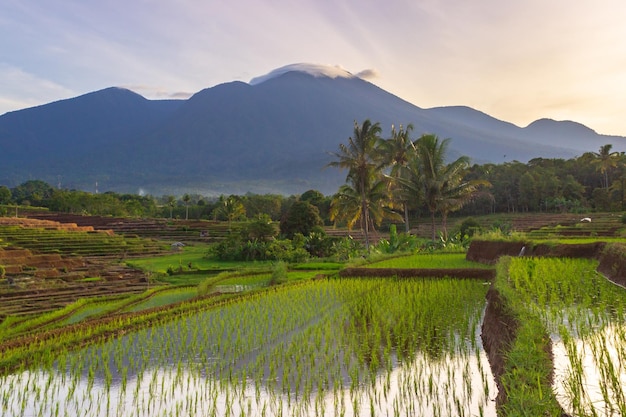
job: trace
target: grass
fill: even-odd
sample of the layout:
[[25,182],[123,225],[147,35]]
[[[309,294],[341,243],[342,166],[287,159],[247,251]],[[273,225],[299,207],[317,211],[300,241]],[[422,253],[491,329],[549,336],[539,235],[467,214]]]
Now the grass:
[[396,257],[364,265],[365,267],[378,268],[435,268],[488,268],[491,266],[475,262],[465,260],[465,253],[442,253],[440,254],[418,254]]
[[263,273],[265,274],[244,275],[240,275],[234,276],[230,278],[225,279],[219,282],[219,285],[232,285],[253,286],[257,286],[263,284],[267,284],[271,276],[271,273]]
[[343,263],[331,262],[309,262],[303,263],[298,264],[290,265],[290,270],[325,270],[330,271],[337,270],[341,269],[344,265]]
[[160,291],[147,298],[142,302],[134,305],[128,309],[124,310],[125,311],[136,312],[153,308],[167,306],[167,305],[189,300],[197,296],[197,291],[195,287],[181,287],[168,290]]
[[[198,244],[194,245],[189,245],[165,255],[154,257],[132,259],[125,262],[129,266],[156,273],[167,273],[168,268],[172,268],[175,272],[182,268],[182,272],[203,271],[214,271],[235,270],[257,266],[270,265],[271,262],[226,261],[222,261],[206,257],[208,250],[208,245],[204,244]],[[191,268],[188,267],[191,263]]]
[[613,364],[626,361],[626,351],[616,348],[626,343],[624,328],[626,293],[622,288],[617,287],[596,272],[597,261],[586,259],[532,258],[503,258],[498,265],[498,272],[495,284],[506,304],[520,324],[518,335],[507,357],[506,370],[503,380],[509,399],[504,415],[559,415],[558,404],[551,386],[549,374],[552,364],[546,349],[551,340],[564,350],[558,359],[566,364],[557,368],[557,372],[562,372],[556,380],[561,382],[558,387],[560,400],[572,415],[600,415],[607,411],[611,415],[624,415],[626,411],[626,397],[618,382],[626,380],[626,372]]
[[93,302],[85,305],[79,309],[61,323],[65,325],[78,323],[86,319],[91,317],[108,313],[115,310],[125,303],[127,296],[122,299],[118,299],[114,300]]
[[549,341],[546,329],[534,310],[528,308],[527,300],[522,300],[517,293],[514,286],[510,285],[509,274],[511,258],[505,258],[498,263],[496,282],[495,284],[512,316],[519,324],[516,337],[506,356],[502,383],[507,394],[507,401],[500,413],[504,416],[559,416],[561,412],[560,406],[552,390],[551,377],[552,361],[546,350],[546,345]]

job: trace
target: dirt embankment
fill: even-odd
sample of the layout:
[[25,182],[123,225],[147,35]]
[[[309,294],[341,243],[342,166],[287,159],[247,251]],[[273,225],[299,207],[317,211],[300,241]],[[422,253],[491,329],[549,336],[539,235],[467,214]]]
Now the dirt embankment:
[[[598,259],[599,263],[597,270],[613,282],[626,287],[626,244],[599,242],[580,244],[543,244],[533,245],[528,242],[507,242],[473,241],[467,253],[467,259],[489,264],[495,264],[500,256],[533,256]],[[496,401],[496,405],[499,410],[507,400],[506,393],[500,379],[503,374],[506,355],[515,339],[519,324],[507,309],[497,290],[492,286],[489,290],[487,296],[487,305],[483,323],[481,336],[499,391]],[[551,355],[551,344],[546,347]],[[568,416],[564,411],[561,416]]]
[[507,311],[498,291],[491,286],[486,297],[488,301],[482,326],[481,333],[482,343],[489,360],[490,366],[498,388],[498,394],[496,398],[496,408],[500,409],[507,399],[506,392],[501,383],[501,377],[504,372],[505,355],[509,350],[515,338],[519,324],[511,314]]
[[530,242],[508,242],[482,241],[476,240],[471,243],[466,256],[467,260],[489,264],[495,264],[501,256],[527,256],[598,259],[599,263],[597,270],[613,282],[626,287],[626,244],[618,243],[596,242],[576,244],[553,244],[543,243],[534,245]]
[[612,244],[607,244],[599,256],[599,264],[597,270],[613,282],[619,285],[626,287],[626,245],[619,243],[610,243]]
[[514,242],[504,241],[489,241],[473,240],[470,245],[467,252],[466,257],[467,260],[487,264],[495,264],[501,256],[520,256],[520,254],[524,255],[527,249],[526,248],[532,246],[528,243],[519,241]]

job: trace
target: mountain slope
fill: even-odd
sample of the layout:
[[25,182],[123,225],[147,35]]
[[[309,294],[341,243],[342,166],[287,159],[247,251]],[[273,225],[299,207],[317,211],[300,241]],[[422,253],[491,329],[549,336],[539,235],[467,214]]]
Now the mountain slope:
[[367,119],[380,122],[386,135],[393,124],[414,124],[414,138],[426,132],[452,138],[450,156],[467,155],[478,163],[512,160],[526,161],[535,157],[558,157],[567,158],[597,149],[605,143],[613,143],[616,150],[624,148],[625,138],[599,135],[590,129],[572,122],[539,121],[525,128],[501,121],[467,107],[446,107],[422,109],[395,96],[368,82],[335,69],[327,75],[316,66],[316,72],[284,70],[258,79],[253,83],[231,82],[202,90],[187,100],[171,101],[148,100],[127,90],[112,88],[71,99],[0,116],[0,183],[12,186],[32,177],[55,183],[60,175],[67,186],[91,190],[96,180],[102,190],[134,192],[142,188],[153,194],[195,192],[206,194],[260,192],[300,193],[313,187],[327,194],[333,193],[345,178],[345,172],[323,168],[332,159],[328,152],[334,152],[352,133],[354,122]]

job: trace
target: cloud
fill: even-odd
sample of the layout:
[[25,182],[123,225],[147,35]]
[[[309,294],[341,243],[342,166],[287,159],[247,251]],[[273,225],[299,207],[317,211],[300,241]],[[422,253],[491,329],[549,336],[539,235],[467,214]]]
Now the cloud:
[[169,93],[167,97],[171,98],[172,99],[187,99],[196,93],[184,92],[171,92],[173,93]]
[[379,78],[380,76],[379,72],[375,69],[365,69],[355,74],[356,77],[367,80],[370,80]]
[[17,67],[5,64],[0,64],[0,114],[10,111],[34,106],[49,102],[71,97],[77,94],[73,91],[47,79],[41,78],[34,74],[29,73]]
[[138,84],[140,85],[125,85],[120,87],[125,88],[135,92],[147,98],[152,99],[187,99],[196,93],[181,91],[170,91],[161,87],[157,87],[153,86]]
[[267,74],[251,79],[249,84],[254,85],[258,84],[292,71],[303,72],[310,74],[316,77],[324,76],[334,78],[340,77],[349,78],[353,76],[353,75],[344,69],[342,67],[308,63],[298,63],[284,66],[276,69]]

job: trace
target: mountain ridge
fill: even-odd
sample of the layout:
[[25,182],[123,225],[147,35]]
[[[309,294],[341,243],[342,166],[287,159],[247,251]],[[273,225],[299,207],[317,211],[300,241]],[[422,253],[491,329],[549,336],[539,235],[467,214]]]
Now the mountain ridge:
[[351,136],[354,122],[361,122],[367,118],[381,123],[385,136],[392,126],[414,124],[413,138],[427,132],[451,138],[450,156],[467,155],[476,163],[498,163],[516,159],[522,162],[538,157],[570,158],[612,142],[617,149],[625,147],[626,138],[602,135],[581,124],[541,119],[523,128],[466,106],[452,106],[423,109],[356,76],[328,76],[300,71],[286,71],[256,83],[234,81],[203,89],[185,100],[149,100],[130,90],[113,87],[36,107],[7,113],[0,118],[0,183],[12,186],[33,178],[55,183],[59,177],[67,187],[90,190],[97,181],[100,189],[122,192],[135,192],[140,188],[154,194],[193,192],[208,195],[250,192],[292,194],[316,188],[327,194],[333,193],[345,178],[345,172],[335,169],[324,169],[334,151]]

